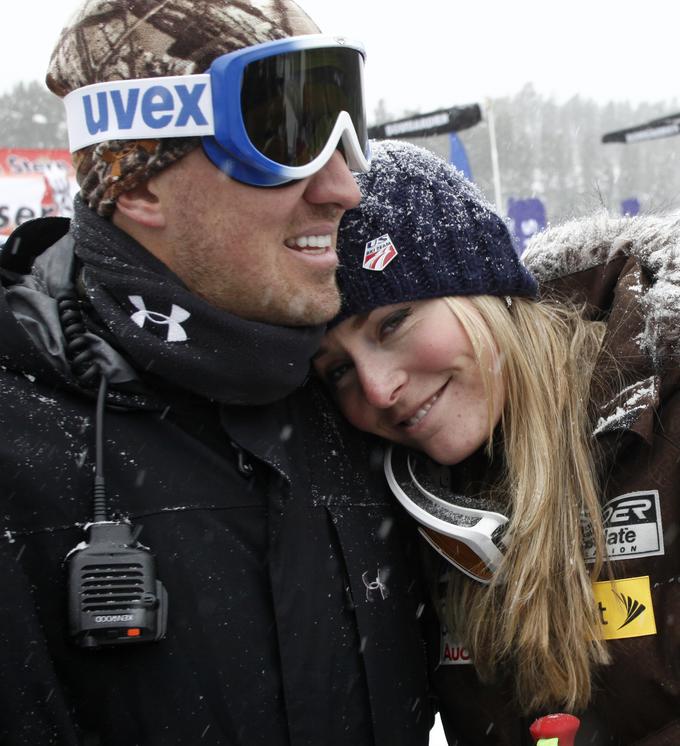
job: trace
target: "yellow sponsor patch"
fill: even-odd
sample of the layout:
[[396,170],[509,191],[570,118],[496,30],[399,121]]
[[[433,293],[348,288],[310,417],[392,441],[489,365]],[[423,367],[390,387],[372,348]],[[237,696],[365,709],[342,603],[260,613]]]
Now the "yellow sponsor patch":
[[656,634],[656,627],[651,595],[650,580],[648,576],[620,579],[612,581],[601,581],[593,583],[594,596],[598,609],[602,639],[619,639],[652,635]]

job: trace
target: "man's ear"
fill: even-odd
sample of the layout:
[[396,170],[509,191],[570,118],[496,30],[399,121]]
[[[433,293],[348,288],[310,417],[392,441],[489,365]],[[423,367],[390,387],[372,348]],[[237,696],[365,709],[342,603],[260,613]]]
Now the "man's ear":
[[127,191],[120,194],[116,200],[117,211],[128,220],[149,228],[165,228],[166,220],[161,200],[154,192],[152,180],[148,180]]

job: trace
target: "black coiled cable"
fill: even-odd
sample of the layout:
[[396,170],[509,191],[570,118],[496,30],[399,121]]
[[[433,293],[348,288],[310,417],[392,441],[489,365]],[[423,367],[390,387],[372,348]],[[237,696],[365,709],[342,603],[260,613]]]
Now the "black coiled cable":
[[87,336],[87,329],[83,319],[80,302],[76,296],[70,293],[63,293],[57,299],[58,314],[65,340],[65,350],[72,372],[82,386],[92,390],[99,380],[96,414],[96,455],[93,500],[94,504],[93,521],[98,522],[107,520],[107,504],[105,482],[103,471],[103,456],[104,436],[103,427],[108,381],[99,363],[95,358],[91,340]]
[[101,369],[99,364],[95,359],[91,341],[87,336],[87,329],[84,323],[79,301],[77,297],[72,294],[64,293],[57,298],[57,304],[59,316],[65,340],[66,355],[73,373],[81,385],[87,388],[93,388],[96,383],[96,379],[101,375]]

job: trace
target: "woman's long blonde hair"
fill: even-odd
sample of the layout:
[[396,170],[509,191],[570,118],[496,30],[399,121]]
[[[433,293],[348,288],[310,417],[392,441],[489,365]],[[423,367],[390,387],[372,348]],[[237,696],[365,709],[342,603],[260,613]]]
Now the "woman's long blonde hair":
[[[484,586],[452,571],[446,608],[447,619],[468,647],[482,680],[493,680],[503,671],[513,682],[518,705],[523,712],[582,709],[590,699],[593,667],[609,660],[601,638],[592,588],[603,562],[603,534],[589,400],[592,374],[603,336],[603,325],[583,320],[579,310],[564,304],[515,298],[507,301],[492,296],[476,296],[465,299],[445,299],[469,336],[479,361],[488,360],[488,343],[493,342],[505,393],[501,430],[504,477],[494,497],[502,496],[509,512],[504,558],[490,585]],[[583,553],[584,521],[596,545],[595,562],[588,568]],[[494,371],[481,364],[487,395],[493,391]],[[488,449],[491,453],[494,422],[490,423]]]

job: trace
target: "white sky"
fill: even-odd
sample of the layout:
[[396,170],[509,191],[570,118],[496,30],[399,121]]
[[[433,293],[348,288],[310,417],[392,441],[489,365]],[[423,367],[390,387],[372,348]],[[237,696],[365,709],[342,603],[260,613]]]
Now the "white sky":
[[[566,0],[560,4],[549,0],[310,0],[298,0],[326,33],[340,33],[363,41],[369,53],[366,74],[369,120],[379,99],[384,98],[389,111],[399,115],[406,109],[426,111],[515,93],[531,81],[539,92],[563,100],[578,93],[598,100],[669,101],[680,96],[677,54],[680,5],[676,0]],[[81,0],[20,0],[7,4],[3,14],[3,39],[0,45],[0,93],[20,80],[43,79],[50,52],[62,25]]]

